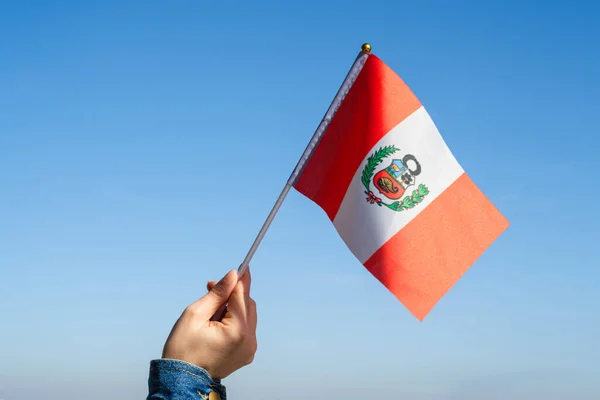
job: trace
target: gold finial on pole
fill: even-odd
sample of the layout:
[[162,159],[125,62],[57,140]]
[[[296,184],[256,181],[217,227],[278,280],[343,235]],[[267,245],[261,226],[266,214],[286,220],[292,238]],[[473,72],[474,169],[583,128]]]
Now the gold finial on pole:
[[366,54],[369,54],[371,51],[371,45],[368,43],[364,43],[361,47],[361,51]]

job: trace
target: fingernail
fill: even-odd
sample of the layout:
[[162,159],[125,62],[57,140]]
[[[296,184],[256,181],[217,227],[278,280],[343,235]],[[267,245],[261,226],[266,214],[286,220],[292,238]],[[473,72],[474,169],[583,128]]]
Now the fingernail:
[[235,272],[235,270],[231,270],[218,282],[220,283],[225,282],[232,273],[233,272]]

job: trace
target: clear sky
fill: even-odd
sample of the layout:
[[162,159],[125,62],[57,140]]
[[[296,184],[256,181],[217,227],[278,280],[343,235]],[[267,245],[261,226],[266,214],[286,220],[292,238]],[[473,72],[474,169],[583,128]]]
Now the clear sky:
[[364,41],[372,43],[373,52],[403,77],[421,100],[464,169],[512,223],[421,324],[354,259],[321,209],[295,191],[289,196],[253,262],[253,291],[259,307],[259,350],[254,364],[226,380],[231,400],[360,399],[463,400],[584,400],[600,398],[600,303],[598,175],[600,84],[600,6],[588,1],[294,1],[31,1],[0,2],[0,398],[6,400],[126,400],[145,397],[148,362],[159,356],[166,335],[185,306],[204,294],[206,283],[238,265]]

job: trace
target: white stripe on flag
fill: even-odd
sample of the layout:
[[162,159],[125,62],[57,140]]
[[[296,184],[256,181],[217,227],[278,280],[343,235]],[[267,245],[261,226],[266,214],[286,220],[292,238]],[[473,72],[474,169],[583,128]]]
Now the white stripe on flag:
[[[356,172],[333,222],[339,234],[357,258],[363,263],[417,215],[464,172],[450,151],[424,107],[421,107],[395,127],[375,145]],[[414,155],[421,166],[421,172],[416,178],[416,185],[408,187],[406,194],[410,194],[420,184],[426,185],[430,193],[425,197],[423,202],[410,209],[399,212],[391,210],[386,207],[367,203],[365,189],[361,181],[362,172],[370,155],[381,147],[393,145],[400,150],[385,159],[376,169],[376,172],[389,166],[392,160],[401,158],[408,154]],[[375,195],[388,203],[394,202],[381,194],[371,180],[370,187]]]

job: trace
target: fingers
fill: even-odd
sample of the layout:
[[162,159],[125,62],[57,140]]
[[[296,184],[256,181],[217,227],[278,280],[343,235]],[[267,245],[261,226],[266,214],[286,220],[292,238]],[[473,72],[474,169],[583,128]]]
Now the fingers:
[[251,278],[251,273],[249,268],[248,268],[239,280],[239,283],[241,283],[241,285],[237,285],[235,289],[234,288],[234,293],[238,290],[240,291],[242,296],[246,299],[250,298]]
[[212,285],[210,281],[206,288],[210,288],[208,293],[200,299],[189,306],[188,310],[194,314],[196,318],[197,318],[207,321],[216,313],[219,308],[227,302],[236,287],[237,279],[237,274],[234,269],[227,274],[217,283]]
[[213,290],[211,289],[218,283],[215,281],[209,281],[207,284],[207,291]]
[[247,323],[248,315],[251,301],[250,297],[251,277],[249,268],[241,277],[232,293],[228,303],[228,310],[232,318],[241,322]]
[[247,316],[248,324],[248,328],[254,332],[256,331],[257,325],[257,310],[256,303],[251,297],[248,302],[248,311]]

